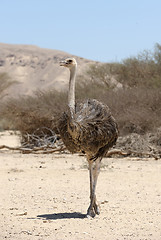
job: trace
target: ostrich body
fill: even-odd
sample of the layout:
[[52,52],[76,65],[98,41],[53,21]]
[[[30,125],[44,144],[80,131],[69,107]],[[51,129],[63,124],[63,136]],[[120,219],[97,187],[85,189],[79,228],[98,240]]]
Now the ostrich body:
[[98,206],[96,202],[96,197],[95,193],[98,175],[99,175],[101,162],[102,159],[109,149],[111,147],[115,144],[118,136],[118,129],[115,120],[111,115],[109,108],[105,105],[98,101],[94,99],[89,99],[79,104],[75,104],[75,81],[77,66],[77,61],[73,58],[68,58],[65,60],[60,62],[60,66],[63,66],[69,68],[70,72],[69,86],[68,97],[68,110],[62,116],[59,122],[58,128],[62,139],[68,150],[73,153],[79,152],[83,152],[86,156],[89,164],[90,186],[90,203],[89,207],[87,211],[87,216],[93,217],[97,214],[99,214],[99,210]]

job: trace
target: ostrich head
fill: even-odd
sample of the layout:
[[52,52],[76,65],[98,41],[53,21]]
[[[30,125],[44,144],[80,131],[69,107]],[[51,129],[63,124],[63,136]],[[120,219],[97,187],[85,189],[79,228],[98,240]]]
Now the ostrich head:
[[68,58],[62,61],[60,61],[60,66],[62,66],[66,67],[70,69],[77,66],[77,62],[76,61],[74,58]]

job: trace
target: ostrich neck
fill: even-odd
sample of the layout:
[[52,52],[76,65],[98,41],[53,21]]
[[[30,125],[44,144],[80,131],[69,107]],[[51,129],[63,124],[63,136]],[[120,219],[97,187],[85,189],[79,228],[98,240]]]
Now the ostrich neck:
[[75,112],[75,82],[76,72],[77,66],[74,66],[74,67],[70,69],[70,76],[69,85],[68,100],[68,104],[71,114],[72,118],[73,116],[73,115]]

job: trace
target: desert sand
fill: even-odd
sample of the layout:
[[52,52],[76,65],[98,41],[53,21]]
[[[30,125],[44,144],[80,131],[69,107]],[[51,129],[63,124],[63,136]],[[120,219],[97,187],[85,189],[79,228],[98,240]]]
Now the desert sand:
[[[84,157],[78,155],[62,154],[23,154],[16,152],[5,150],[0,150],[0,206],[0,239],[25,240],[31,239],[36,240],[61,240],[68,239],[72,240],[79,239],[87,240],[91,239],[108,240],[161,240],[161,160],[155,160],[152,158],[105,158],[102,163],[101,173],[98,180],[97,191],[97,196],[101,210],[101,214],[92,219],[86,218],[86,213],[89,203],[89,180],[87,164]],[[19,145],[19,137],[1,132],[0,139],[0,145],[4,144],[12,146]]]

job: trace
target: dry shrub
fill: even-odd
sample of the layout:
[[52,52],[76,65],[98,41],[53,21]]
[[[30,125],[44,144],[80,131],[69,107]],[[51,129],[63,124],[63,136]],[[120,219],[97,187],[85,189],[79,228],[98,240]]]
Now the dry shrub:
[[[11,99],[6,102],[1,108],[0,115],[4,117],[2,118],[9,119],[11,123],[12,121],[12,125],[14,125],[14,128],[20,131],[22,136],[22,142],[26,142],[26,133],[31,134],[35,132],[36,131],[38,135],[38,129],[45,128],[46,126],[47,135],[49,131],[47,129],[51,129],[56,132],[57,130],[56,125],[60,115],[65,109],[66,98],[66,94],[61,93],[61,94],[56,91],[49,91],[45,92],[37,92],[36,91],[35,96],[21,97],[17,99]],[[41,135],[41,130],[40,133]]]
[[137,87],[121,89],[115,91],[112,89],[105,89],[103,86],[93,85],[93,88],[91,82],[89,85],[87,83],[85,89],[79,87],[79,98],[83,99],[89,96],[89,97],[97,99],[106,104],[110,107],[112,113],[116,119],[118,123],[120,132],[122,134],[136,133],[143,134],[149,131],[152,131],[161,126],[161,89],[142,87]]
[[113,114],[118,121],[119,127],[121,134],[136,133],[143,134],[148,131],[152,131],[161,126],[161,97],[160,90],[155,89],[143,88],[131,88],[133,89],[120,90],[115,93],[111,91],[106,94],[102,97],[102,101],[109,105],[111,109]]
[[[94,98],[99,100],[106,104],[110,107],[112,113],[116,119],[119,125],[120,133],[124,134],[133,133],[131,132],[142,134],[148,131],[151,131],[160,126],[161,126],[161,97],[160,90],[155,88],[143,88],[135,87],[127,89],[121,89],[117,91],[113,91],[112,89],[106,90],[101,86],[89,83],[84,86],[78,87],[77,92],[77,99],[80,101],[86,98]],[[66,109],[67,105],[67,94],[59,93],[55,91],[51,91],[47,92],[40,92],[36,93],[36,96],[17,99],[8,101],[7,103],[1,112],[5,118],[9,119],[13,126],[21,132],[22,136],[27,133],[31,133],[35,132],[39,128],[46,127],[56,131],[57,122],[61,113]]]

